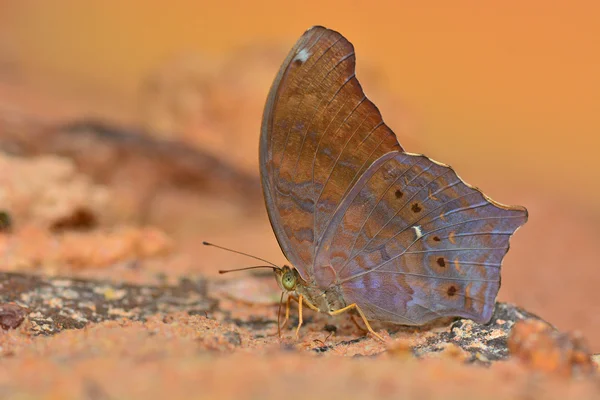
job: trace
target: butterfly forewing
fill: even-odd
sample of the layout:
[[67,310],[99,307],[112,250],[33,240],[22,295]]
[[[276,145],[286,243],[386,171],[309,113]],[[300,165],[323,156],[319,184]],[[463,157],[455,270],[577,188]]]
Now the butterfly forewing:
[[366,97],[355,75],[355,57],[353,45],[337,32],[320,27],[313,27],[300,38],[284,62],[271,89],[264,112],[260,143],[260,164],[264,195],[270,220],[282,250],[307,281],[314,282],[314,258],[317,245],[338,206],[353,185],[372,163],[385,153],[401,149],[394,134],[383,122],[379,111]]
[[501,262],[509,247],[509,239],[516,229],[526,222],[527,214],[525,208],[503,206],[488,199],[478,190],[464,183],[451,168],[433,161],[424,156],[393,152],[383,156],[368,169],[341,204],[324,236],[315,261],[316,279],[324,289],[338,284],[346,302],[359,304],[368,318],[398,323],[419,325],[441,316],[464,316],[481,322],[489,320],[500,285],[500,272]]

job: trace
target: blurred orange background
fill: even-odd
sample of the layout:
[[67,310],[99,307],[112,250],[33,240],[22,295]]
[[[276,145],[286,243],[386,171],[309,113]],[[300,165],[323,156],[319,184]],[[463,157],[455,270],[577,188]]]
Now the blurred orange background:
[[[74,0],[0,2],[0,79],[89,103],[88,112],[134,122],[142,80],[159,64],[177,55],[198,52],[215,58],[246,45],[273,44],[290,48],[307,27],[318,24],[340,31],[356,46],[359,80],[364,67],[377,71],[379,85],[399,101],[391,102],[371,96],[394,130],[400,108],[411,120],[395,131],[408,151],[422,153],[453,166],[466,181],[473,183],[499,202],[528,206],[531,221],[512,239],[512,249],[505,261],[500,299],[514,301],[566,329],[583,329],[597,351],[600,347],[599,270],[595,249],[600,239],[600,168],[597,161],[600,130],[600,2],[505,1],[501,2],[317,1],[286,2],[273,0],[200,2],[178,1],[81,2]],[[278,252],[276,241],[269,239],[267,255]],[[244,133],[257,145],[259,130]],[[256,71],[274,77],[276,66],[270,71]]]

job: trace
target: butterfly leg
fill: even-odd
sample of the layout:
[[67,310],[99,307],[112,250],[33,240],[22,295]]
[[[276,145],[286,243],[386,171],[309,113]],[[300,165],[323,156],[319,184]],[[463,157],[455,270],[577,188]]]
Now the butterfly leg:
[[303,300],[303,295],[299,293],[298,300],[299,307],[298,312],[298,320],[299,318],[298,324],[295,335],[296,340],[300,339],[299,338],[299,331],[303,322],[302,306]]
[[297,341],[299,338],[299,330],[303,323],[303,312],[302,308],[304,303],[308,308],[309,308],[315,311],[319,311],[319,309],[311,303],[305,299],[303,295],[301,294],[300,293],[297,299],[293,297],[292,298],[297,301],[298,301],[299,305],[298,317],[299,321],[296,330],[296,332],[295,337]]
[[289,319],[289,315],[290,311],[291,300],[294,300],[298,302],[298,299],[294,296],[290,294],[289,294],[287,298],[286,303],[285,317],[283,322],[281,325],[281,329],[285,328],[286,325]]
[[329,312],[329,315],[335,316],[347,311],[349,311],[352,309],[356,309],[356,310],[359,314],[363,320],[369,333],[370,333],[375,337],[381,341],[384,342],[386,341],[378,334],[373,330],[368,321],[366,317],[360,308],[356,303],[353,303],[341,309],[336,310],[331,312]]
[[369,332],[368,329],[365,328],[361,326],[360,325],[357,321],[355,315],[351,314],[350,315],[351,320],[356,327],[362,332],[364,333],[362,334],[366,334]]

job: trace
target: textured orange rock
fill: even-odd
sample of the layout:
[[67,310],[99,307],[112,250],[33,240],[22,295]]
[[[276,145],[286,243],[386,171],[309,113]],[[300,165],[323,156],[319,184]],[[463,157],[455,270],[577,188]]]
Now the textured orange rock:
[[567,381],[536,374],[519,363],[511,361],[484,368],[464,365],[451,358],[418,360],[389,357],[373,359],[340,357],[334,354],[315,357],[291,347],[277,345],[269,339],[253,339],[247,330],[198,316],[175,314],[161,318],[152,318],[146,322],[107,322],[48,338],[31,338],[20,332],[0,334],[0,346],[12,353],[11,357],[4,356],[0,368],[0,388],[13,396],[72,399],[84,397],[133,398],[155,399],[164,398],[251,398],[280,399],[283,393],[289,399],[324,398],[351,398],[462,399],[466,398],[511,399],[525,397],[555,399],[573,398],[590,399],[600,395],[596,382],[587,380]]
[[20,326],[24,319],[26,314],[26,310],[16,304],[12,303],[0,303],[0,328],[6,330],[11,329],[15,329]]
[[542,321],[527,320],[517,322],[514,326],[508,341],[508,348],[512,355],[533,370],[555,373],[564,376],[591,374],[595,369],[588,349],[581,336],[574,336],[561,333]]
[[70,160],[54,156],[26,158],[8,156],[0,153],[0,209],[9,211],[16,226],[28,223],[34,223],[44,227],[49,227],[74,215],[86,211],[97,218],[106,214],[108,210],[109,190],[105,187],[96,185],[86,176],[78,172]]

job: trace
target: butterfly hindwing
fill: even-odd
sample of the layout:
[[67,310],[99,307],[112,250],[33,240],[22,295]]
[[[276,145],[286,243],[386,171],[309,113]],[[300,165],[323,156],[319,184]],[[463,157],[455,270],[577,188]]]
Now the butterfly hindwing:
[[500,285],[500,270],[502,259],[508,250],[510,237],[516,229],[526,222],[527,214],[525,208],[504,206],[490,200],[478,190],[464,183],[451,168],[431,160],[424,156],[398,152],[385,155],[375,162],[355,185],[340,206],[326,232],[317,252],[315,275],[323,289],[339,284],[346,303],[359,303],[368,318],[404,324],[418,325],[442,316],[463,316],[479,321],[489,321]]

